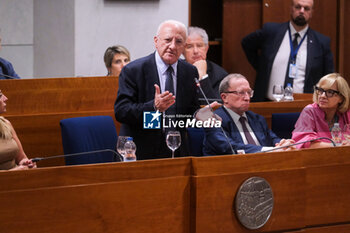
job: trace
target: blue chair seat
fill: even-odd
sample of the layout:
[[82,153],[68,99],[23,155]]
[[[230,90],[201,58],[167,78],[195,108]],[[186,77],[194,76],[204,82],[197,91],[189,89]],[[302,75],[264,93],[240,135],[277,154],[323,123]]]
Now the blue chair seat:
[[[66,155],[69,154],[99,150],[108,149],[115,151],[117,140],[117,133],[112,116],[89,116],[87,117],[80,117],[64,119],[60,121],[63,148]],[[89,164],[94,163],[112,162],[116,160],[114,152],[100,152],[100,153],[77,155],[79,156],[71,156],[65,157],[66,165]]]
[[281,138],[283,138],[290,139],[292,136],[292,132],[294,129],[295,124],[299,117],[300,113],[301,112],[295,112],[291,113],[274,113],[272,114],[271,123],[271,129],[275,134]]
[[190,155],[193,156],[202,156],[203,154],[202,150],[203,146],[203,142],[205,134],[205,132],[203,128],[187,128],[188,135],[189,139],[189,145]]

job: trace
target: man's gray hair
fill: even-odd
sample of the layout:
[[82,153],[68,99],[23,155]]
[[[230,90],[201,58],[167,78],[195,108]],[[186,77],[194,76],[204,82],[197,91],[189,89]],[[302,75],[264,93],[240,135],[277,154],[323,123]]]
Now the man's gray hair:
[[200,36],[203,40],[203,42],[207,45],[208,45],[209,39],[208,40],[208,35],[205,30],[199,27],[189,27],[188,30],[188,37],[192,35],[196,35]]
[[169,24],[176,25],[174,26],[179,27],[185,32],[186,38],[188,34],[186,26],[181,22],[176,20],[165,20],[167,21],[163,21],[158,27],[156,36],[158,37],[160,32],[160,31],[164,25]]
[[232,73],[234,74],[230,74],[225,77],[221,82],[219,88],[219,92],[220,94],[225,92],[228,91],[228,90],[230,86],[230,80],[233,79],[243,79],[248,80],[243,75],[236,73]]

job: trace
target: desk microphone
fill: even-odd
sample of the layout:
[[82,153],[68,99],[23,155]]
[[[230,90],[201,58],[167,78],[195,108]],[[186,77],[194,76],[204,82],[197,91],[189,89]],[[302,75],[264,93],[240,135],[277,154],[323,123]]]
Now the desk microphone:
[[[212,113],[213,117],[218,120],[221,120],[217,118],[215,113],[214,112],[214,111],[210,105],[209,101],[204,92],[202,88],[201,87],[199,80],[195,77],[194,79],[196,83],[197,86],[201,92],[209,108]],[[223,128],[222,127],[221,125],[220,127],[222,132],[227,142],[230,147],[232,154],[236,154]]]
[[115,151],[110,149],[102,149],[104,150],[99,150],[84,152],[76,153],[61,155],[50,156],[46,157],[42,157],[32,158],[31,161],[33,162],[37,162],[42,160],[51,159],[67,157],[77,156],[82,155],[87,155],[96,153],[107,152],[112,152],[115,156],[115,157],[120,159],[120,161],[123,161],[123,159],[121,155]]
[[273,148],[268,150],[258,152],[260,153],[261,152],[269,152],[274,151],[280,149],[291,147],[297,145],[309,142],[313,142],[318,140],[325,139],[331,142],[334,148],[335,146],[336,148],[336,145],[334,141],[329,138],[325,137],[320,137],[318,138],[317,138],[309,140],[299,142],[289,145],[282,146]]
[[4,74],[0,74],[0,78],[2,76],[7,78],[8,79],[19,79],[19,78],[12,76]]

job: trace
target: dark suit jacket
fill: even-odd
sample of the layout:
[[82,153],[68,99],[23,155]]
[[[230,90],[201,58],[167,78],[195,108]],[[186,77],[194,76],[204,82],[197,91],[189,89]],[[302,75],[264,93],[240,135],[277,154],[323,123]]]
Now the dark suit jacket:
[[12,77],[16,79],[18,79],[20,78],[16,73],[11,63],[8,61],[2,58],[0,58],[0,79],[11,79],[11,78],[3,76],[2,74],[4,74]]
[[[200,81],[201,86],[207,98],[212,99],[217,99],[221,100],[221,98],[219,92],[219,87],[221,80],[227,76],[228,74],[223,68],[213,62],[206,60],[207,62],[207,72],[208,76],[207,78]],[[201,93],[200,94],[200,98],[202,98],[203,97]]]
[[[263,28],[248,35],[242,40],[242,46],[248,59],[248,60],[257,72],[253,101],[263,101],[267,95],[268,86],[273,62],[287,30],[289,22],[284,23],[268,23],[264,24]],[[333,56],[330,47],[330,38],[327,37],[309,28],[307,35],[307,59],[305,75],[304,93],[313,93],[313,86],[318,82],[320,78],[327,74],[334,72]],[[280,74],[284,76],[287,74]]]
[[[114,107],[116,120],[122,123],[120,135],[125,135],[133,137],[137,147],[136,155],[138,160],[146,159],[170,157],[171,151],[167,147],[165,141],[165,136],[163,130],[159,129],[143,129],[143,111],[155,111],[153,105],[155,92],[154,83],[160,86],[157,68],[154,54],[141,58],[130,63],[122,69],[119,79],[119,87],[116,101]],[[179,60],[177,67],[177,81],[176,106],[176,114],[191,115],[199,108],[198,99],[198,94],[195,83],[194,78],[198,78],[198,73],[196,68],[185,61]],[[188,155],[187,140],[184,129],[179,128],[182,138],[182,145],[177,151],[177,155]]]
[[[262,116],[249,111],[246,112],[248,120],[250,126],[254,132],[261,146],[254,145],[250,144],[244,144],[243,140],[237,127],[230,115],[224,107],[221,107],[214,112],[222,118],[222,126],[228,138],[230,143],[235,151],[244,149],[246,153],[254,153],[262,150],[262,146],[275,146],[275,143],[278,143],[281,139],[270,130],[267,125],[266,120]],[[203,154],[206,155],[213,155],[232,154],[230,147],[227,141],[220,128],[205,128],[205,134]]]

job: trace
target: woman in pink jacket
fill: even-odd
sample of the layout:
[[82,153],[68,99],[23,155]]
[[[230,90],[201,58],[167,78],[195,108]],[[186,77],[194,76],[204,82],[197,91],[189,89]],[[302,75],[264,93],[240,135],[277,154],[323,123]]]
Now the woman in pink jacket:
[[[347,81],[337,73],[331,73],[321,78],[320,80],[314,88],[313,99],[314,103],[306,106],[301,113],[299,118],[295,125],[295,128],[292,135],[292,139],[298,142],[316,139],[320,137],[326,137],[332,140],[331,131],[335,123],[339,123],[340,128],[343,129],[346,124],[350,124],[350,113],[349,108],[350,90]],[[333,146],[330,140],[322,139],[311,142],[301,144],[296,147],[300,148],[316,148]],[[350,145],[345,139],[341,145]]]

